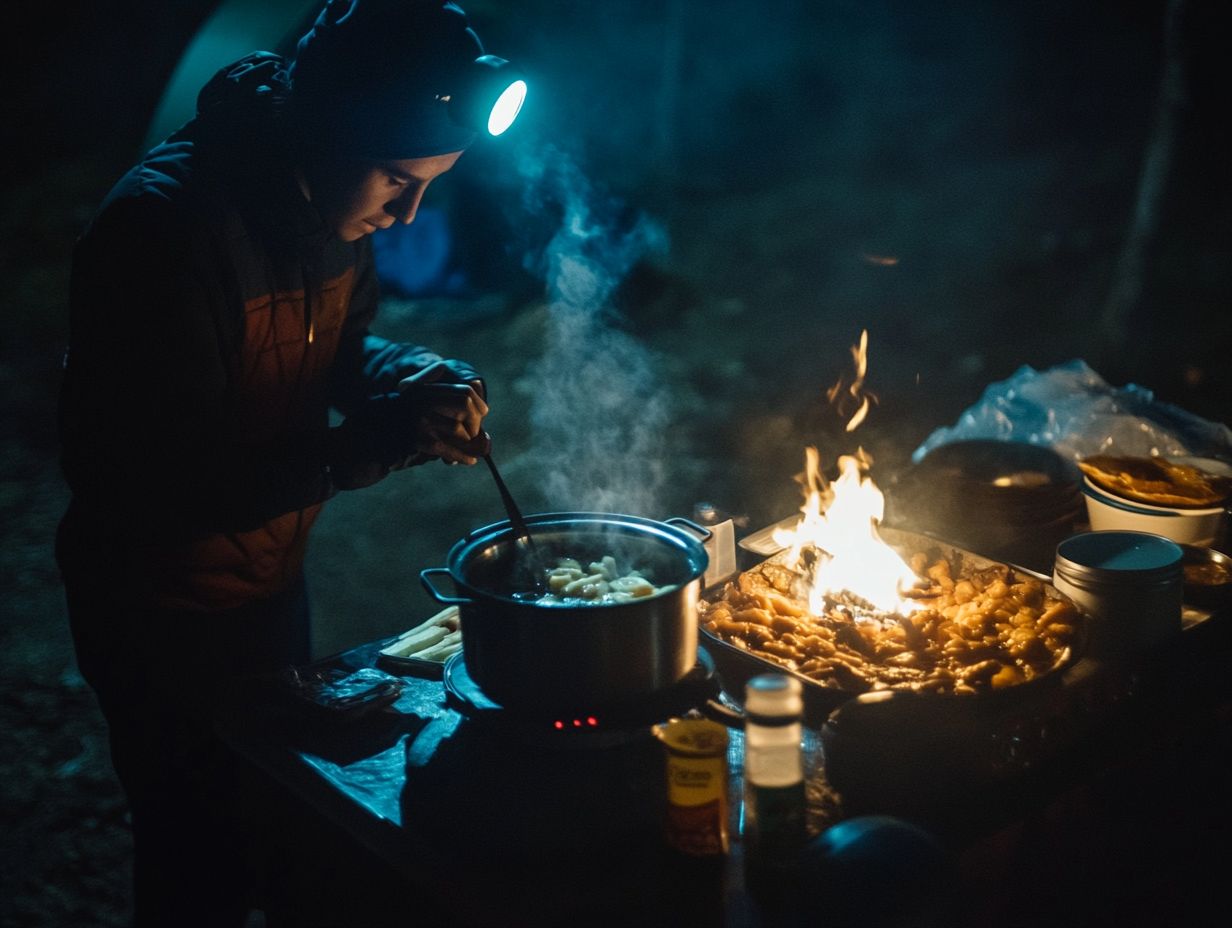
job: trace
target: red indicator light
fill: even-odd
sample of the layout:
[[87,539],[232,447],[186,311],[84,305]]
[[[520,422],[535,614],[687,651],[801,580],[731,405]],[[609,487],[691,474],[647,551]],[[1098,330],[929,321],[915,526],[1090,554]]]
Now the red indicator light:
[[564,726],[563,721],[558,720],[554,722],[554,727],[558,730],[562,730]]
[[573,722],[573,726],[576,727],[580,728],[582,724],[580,719],[574,719]]
[[588,725],[595,728],[598,724],[597,718],[591,716],[586,719]]

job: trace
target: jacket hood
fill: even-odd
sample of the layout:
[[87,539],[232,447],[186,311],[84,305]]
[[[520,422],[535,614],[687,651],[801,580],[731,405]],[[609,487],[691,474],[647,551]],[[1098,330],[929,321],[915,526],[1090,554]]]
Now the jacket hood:
[[270,52],[254,52],[218,71],[198,93],[196,118],[187,127],[193,142],[213,166],[239,167],[241,162],[264,161],[287,147],[281,138],[280,114],[287,96],[286,75],[283,58]]
[[288,90],[285,59],[275,54],[259,50],[221,69],[204,85],[198,96],[196,118],[185,127],[185,137],[193,143],[201,168],[224,179],[240,194],[246,205],[245,211],[262,226],[301,237],[320,239],[327,235],[320,217],[304,196],[296,180],[290,142],[281,117]]

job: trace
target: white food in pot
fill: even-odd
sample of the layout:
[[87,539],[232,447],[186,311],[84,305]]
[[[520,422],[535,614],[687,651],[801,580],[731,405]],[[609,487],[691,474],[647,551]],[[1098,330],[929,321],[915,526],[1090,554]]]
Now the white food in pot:
[[637,570],[622,571],[613,556],[607,555],[586,565],[573,558],[558,558],[555,566],[546,570],[547,587],[551,591],[535,602],[546,605],[619,604],[647,598],[664,591],[669,587],[657,587]]

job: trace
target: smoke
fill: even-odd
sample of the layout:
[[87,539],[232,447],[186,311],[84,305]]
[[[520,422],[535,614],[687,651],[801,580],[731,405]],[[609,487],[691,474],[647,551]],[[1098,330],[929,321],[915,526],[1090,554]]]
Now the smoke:
[[534,445],[525,464],[537,471],[541,491],[552,510],[605,511],[660,517],[659,499],[664,483],[671,407],[669,391],[657,371],[653,353],[619,325],[622,321],[609,301],[615,288],[642,256],[666,250],[666,231],[643,213],[631,215],[620,202],[596,190],[566,153],[549,145],[519,153],[518,168],[525,185],[524,203],[530,216],[559,215],[559,224],[549,230],[544,246],[531,248],[525,258],[528,269],[544,278],[547,298],[547,325],[542,358],[532,364],[526,385],[531,399],[530,418],[534,432]]

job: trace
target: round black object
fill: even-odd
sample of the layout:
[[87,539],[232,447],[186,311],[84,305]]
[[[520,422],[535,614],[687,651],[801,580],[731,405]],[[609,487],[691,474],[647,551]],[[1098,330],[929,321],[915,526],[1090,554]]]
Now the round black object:
[[898,476],[887,492],[887,522],[936,534],[979,553],[1045,573],[1050,572],[1056,544],[1070,535],[1083,507],[1079,469],[1050,448],[1012,441],[966,440],[935,447],[922,460]]
[[891,816],[873,815],[849,818],[828,828],[805,846],[800,884],[808,890],[801,894],[802,923],[809,926],[884,926],[922,928],[946,923],[947,908],[945,894],[953,882],[953,861],[937,839],[921,827]]

